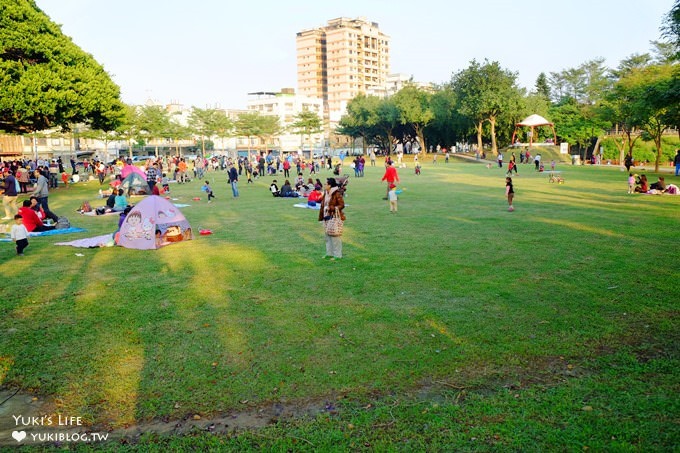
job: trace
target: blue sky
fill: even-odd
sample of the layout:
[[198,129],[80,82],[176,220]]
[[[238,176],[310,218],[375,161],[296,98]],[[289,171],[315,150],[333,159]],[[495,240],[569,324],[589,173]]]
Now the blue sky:
[[672,8],[673,0],[526,0],[522,1],[484,0],[469,1],[443,0],[346,0],[342,1],[274,0],[134,0],[36,0],[37,5],[62,27],[63,32],[101,63],[121,88],[123,101],[138,104],[152,98],[164,103],[175,101],[188,106],[234,108],[245,108],[248,92],[278,90],[283,87],[296,87],[295,35],[298,31],[325,25],[327,20],[339,17],[364,17],[379,24],[381,30],[391,37],[391,72],[409,74],[419,81],[440,83],[450,80],[452,74],[467,67],[472,59],[498,61],[502,67],[518,73],[519,85],[531,88],[540,72],[550,73],[577,66],[586,61],[602,56],[609,67],[616,67],[620,60],[634,53],[649,52],[651,40],[659,40],[661,19]]

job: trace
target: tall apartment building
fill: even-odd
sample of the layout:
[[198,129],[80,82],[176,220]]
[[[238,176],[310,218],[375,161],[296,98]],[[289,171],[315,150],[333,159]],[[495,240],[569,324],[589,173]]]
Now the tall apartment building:
[[336,123],[344,111],[348,101],[360,93],[366,93],[378,87],[384,87],[390,70],[389,37],[380,31],[377,23],[368,21],[364,18],[351,19],[345,18],[330,19],[326,26],[297,33],[296,43],[297,49],[298,91],[301,95],[323,99],[329,120]]

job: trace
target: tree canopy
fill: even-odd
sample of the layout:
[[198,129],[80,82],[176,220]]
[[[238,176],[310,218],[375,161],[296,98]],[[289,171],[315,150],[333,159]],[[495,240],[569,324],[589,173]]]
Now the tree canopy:
[[119,98],[120,89],[93,57],[81,49],[62,33],[60,27],[54,23],[38,8],[33,0],[3,1],[0,5],[0,105],[0,129],[8,133],[22,134],[57,127],[68,129],[70,124],[89,124],[92,128],[107,131],[116,129],[124,113],[124,108]]

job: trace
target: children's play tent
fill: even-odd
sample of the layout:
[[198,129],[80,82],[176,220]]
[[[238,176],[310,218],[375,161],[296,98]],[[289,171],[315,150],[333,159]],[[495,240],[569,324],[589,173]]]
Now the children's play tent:
[[118,187],[123,189],[127,195],[146,195],[151,193],[150,189],[146,179],[141,176],[137,173],[130,173],[121,183]]
[[169,201],[159,196],[149,196],[142,200],[129,212],[121,226],[118,238],[118,245],[128,248],[141,249],[156,249],[174,242],[192,239],[192,231],[189,223],[179,209]]
[[132,165],[127,164],[122,167],[121,174],[122,178],[126,178],[129,175],[133,173],[137,173],[145,179],[146,179],[146,175],[145,174],[140,168],[133,165]]

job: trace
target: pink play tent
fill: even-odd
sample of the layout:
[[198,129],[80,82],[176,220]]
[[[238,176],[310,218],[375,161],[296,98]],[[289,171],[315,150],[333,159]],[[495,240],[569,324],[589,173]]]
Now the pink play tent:
[[120,229],[117,244],[127,248],[142,249],[156,249],[172,243],[192,239],[192,231],[189,223],[182,213],[169,201],[161,197],[152,195],[140,201],[128,214]]

